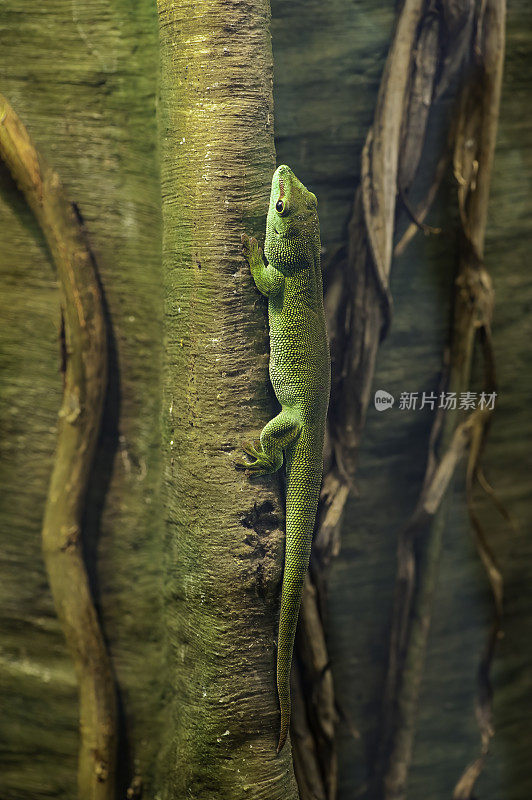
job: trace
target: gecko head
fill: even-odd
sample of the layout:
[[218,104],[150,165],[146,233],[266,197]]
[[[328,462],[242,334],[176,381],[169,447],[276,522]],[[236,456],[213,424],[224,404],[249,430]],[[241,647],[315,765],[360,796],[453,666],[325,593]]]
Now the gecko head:
[[280,165],[273,175],[266,229],[265,254],[268,261],[286,275],[309,267],[318,262],[320,249],[319,225],[316,196],[303,185],[288,166]]

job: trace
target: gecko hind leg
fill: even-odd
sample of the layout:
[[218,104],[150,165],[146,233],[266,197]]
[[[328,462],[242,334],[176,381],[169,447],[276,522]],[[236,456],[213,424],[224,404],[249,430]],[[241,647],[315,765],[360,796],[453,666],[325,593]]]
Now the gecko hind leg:
[[298,410],[290,408],[283,408],[280,413],[266,424],[260,435],[260,440],[254,444],[244,443],[244,452],[253,460],[247,462],[242,460],[234,463],[238,468],[246,470],[256,475],[268,474],[276,471],[283,465],[283,450],[291,444],[298,436],[301,430],[302,424]]

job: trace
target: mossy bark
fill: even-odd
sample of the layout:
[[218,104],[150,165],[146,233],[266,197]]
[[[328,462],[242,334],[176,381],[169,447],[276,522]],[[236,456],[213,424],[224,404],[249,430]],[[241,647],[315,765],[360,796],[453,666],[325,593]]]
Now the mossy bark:
[[279,717],[275,686],[275,644],[283,550],[283,508],[276,477],[253,481],[235,470],[234,459],[241,456],[242,440],[256,437],[269,414],[265,304],[255,290],[240,249],[241,232],[262,235],[274,160],[271,44],[269,30],[269,3],[264,0],[254,2],[160,3],[161,91],[159,128],[161,141],[166,355],[163,400],[163,449],[165,454],[166,560],[165,612],[168,632],[168,745],[161,758],[159,791],[163,798],[263,798],[288,800],[297,796],[288,747],[279,758],[275,751]]

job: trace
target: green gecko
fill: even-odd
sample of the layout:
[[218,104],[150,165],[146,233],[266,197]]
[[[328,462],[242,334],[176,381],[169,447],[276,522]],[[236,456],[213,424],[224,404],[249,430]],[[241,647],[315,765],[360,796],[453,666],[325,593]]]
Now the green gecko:
[[243,451],[253,460],[236,462],[238,466],[255,475],[276,472],[286,461],[286,545],[278,639],[277,666],[277,684],[281,715],[278,754],[285,744],[290,722],[290,673],[295,635],[304,579],[308,568],[313,531],[322,477],[324,437],[330,390],[330,358],[325,319],[320,261],[320,235],[316,196],[301,183],[288,166],[282,164],[273,175],[264,249],[267,265],[255,239],[242,235],[242,248],[257,287],[268,299],[270,334],[270,379],[281,408],[280,413],[266,424],[256,445],[246,444]]

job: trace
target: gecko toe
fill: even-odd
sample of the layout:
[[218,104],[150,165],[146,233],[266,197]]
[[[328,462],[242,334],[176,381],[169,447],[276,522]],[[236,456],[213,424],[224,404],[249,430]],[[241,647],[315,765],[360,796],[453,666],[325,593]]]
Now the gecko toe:
[[[259,449],[253,444],[249,442],[243,442],[243,448],[244,452],[249,456],[254,459],[261,459],[261,453]],[[260,443],[257,443],[259,447],[260,449]]]

